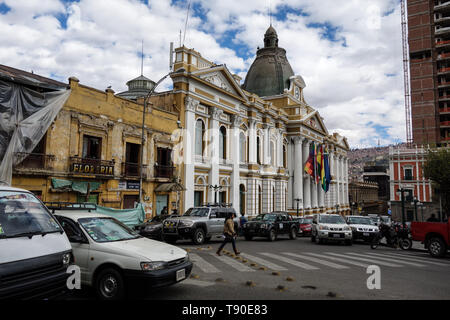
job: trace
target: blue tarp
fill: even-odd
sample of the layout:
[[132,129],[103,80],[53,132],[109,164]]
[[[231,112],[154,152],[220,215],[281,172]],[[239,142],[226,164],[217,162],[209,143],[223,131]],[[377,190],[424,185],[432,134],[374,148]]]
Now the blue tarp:
[[108,215],[115,218],[131,228],[144,222],[145,216],[145,212],[144,208],[142,204],[138,204],[137,208],[131,209],[122,209],[124,210],[109,208],[107,207],[97,206],[95,212]]

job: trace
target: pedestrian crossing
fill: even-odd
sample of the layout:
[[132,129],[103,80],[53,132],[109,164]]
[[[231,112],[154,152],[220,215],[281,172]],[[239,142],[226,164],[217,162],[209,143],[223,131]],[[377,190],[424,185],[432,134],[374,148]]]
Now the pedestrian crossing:
[[193,262],[196,272],[202,272],[208,274],[219,274],[226,270],[235,270],[239,272],[253,272],[257,270],[255,266],[260,267],[262,266],[271,271],[286,271],[295,268],[300,270],[313,271],[328,269],[345,271],[353,267],[359,267],[366,268],[370,265],[375,265],[392,268],[412,268],[425,269],[428,267],[441,267],[450,268],[450,260],[438,260],[412,254],[407,254],[392,252],[344,252],[340,253],[332,252],[263,252],[241,253],[242,260],[228,255],[217,256],[214,252],[208,251],[202,251],[204,252],[189,253],[191,261]]

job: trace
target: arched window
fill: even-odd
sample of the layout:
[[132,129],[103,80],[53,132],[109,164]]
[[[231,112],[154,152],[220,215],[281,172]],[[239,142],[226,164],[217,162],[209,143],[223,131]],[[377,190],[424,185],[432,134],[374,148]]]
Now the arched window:
[[246,144],[246,140],[247,140],[244,133],[242,131],[240,134],[240,161],[241,163],[246,162],[246,149],[247,151]]
[[261,164],[261,159],[260,155],[261,151],[260,138],[261,137],[257,136],[257,142],[256,140],[257,148],[256,153],[257,159],[257,163],[260,164]]
[[246,201],[245,194],[245,187],[242,183],[240,186],[240,213],[246,214],[246,206],[245,199]]
[[219,136],[220,134],[219,141],[219,155],[220,159],[226,159],[226,128],[222,126],[219,131]]
[[204,146],[204,137],[205,127],[204,122],[200,119],[199,118],[196,122],[195,133],[195,155],[203,156]]

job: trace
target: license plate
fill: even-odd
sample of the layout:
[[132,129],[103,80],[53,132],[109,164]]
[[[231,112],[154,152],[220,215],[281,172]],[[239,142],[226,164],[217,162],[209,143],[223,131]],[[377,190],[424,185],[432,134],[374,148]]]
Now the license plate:
[[180,269],[182,270],[178,270],[176,273],[176,281],[180,281],[184,279],[185,279],[186,275],[185,277],[185,269]]
[[368,233],[363,233],[363,236],[370,236],[370,234]]
[[333,237],[335,238],[339,238],[342,236],[339,234],[333,234]]

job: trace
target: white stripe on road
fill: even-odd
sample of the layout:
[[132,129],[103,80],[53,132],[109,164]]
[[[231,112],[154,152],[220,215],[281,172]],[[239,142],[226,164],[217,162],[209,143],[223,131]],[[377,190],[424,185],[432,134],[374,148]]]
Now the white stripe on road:
[[312,257],[307,257],[303,255],[300,255],[292,253],[287,252],[283,252],[283,254],[291,256],[298,258],[307,260],[315,262],[319,264],[322,264],[332,268],[339,269],[348,269],[349,267],[341,265],[331,262],[316,258]]
[[340,254],[328,252],[325,253],[327,254],[340,257],[352,259],[356,260],[369,262],[375,264],[391,267],[402,267],[402,265],[385,262],[375,259],[369,259],[356,257],[350,256],[344,254]]
[[224,263],[242,272],[251,272],[255,271],[255,270],[247,266],[241,262],[239,262],[235,260],[232,258],[225,256],[218,256],[214,253],[215,254],[210,254],[212,255]]
[[366,268],[370,265],[368,264],[352,261],[348,261],[348,260],[335,257],[324,256],[324,255],[308,252],[307,252],[304,254],[315,256],[322,258],[326,258],[327,259],[344,263],[351,265],[359,266],[365,268]]
[[[384,257],[378,254],[373,254],[376,255],[375,258],[380,259],[386,261],[395,262],[399,262],[403,264],[408,265],[419,267],[425,267],[425,265],[411,262],[404,261],[400,261],[400,260],[387,257]],[[346,253],[348,254],[363,257],[373,258],[375,257],[371,254],[360,254],[348,252]]]
[[199,286],[202,287],[206,287],[211,286],[215,284],[214,282],[209,282],[197,280],[191,279],[190,278],[180,282],[184,284]]
[[200,268],[203,272],[208,273],[220,273],[220,270],[196,254],[192,253],[189,253],[190,260],[194,263],[195,267],[196,267]]
[[319,268],[313,266],[294,260],[281,256],[269,253],[259,253],[262,255],[272,258],[276,259],[276,260],[284,262],[307,270],[318,270]]
[[[384,256],[394,257],[398,259],[406,260],[424,263],[440,266],[446,266],[446,267],[450,266],[450,264],[440,263],[433,261],[428,261],[433,258],[430,257],[430,259],[420,257],[416,257],[416,256],[411,254],[407,254],[403,255],[404,254],[383,253]],[[372,255],[378,255],[380,254],[372,253]]]
[[241,253],[240,255],[243,257],[247,258],[247,259],[252,261],[263,266],[265,266],[272,270],[277,271],[284,271],[288,270],[288,269],[278,265],[265,260],[248,254],[246,253]]

